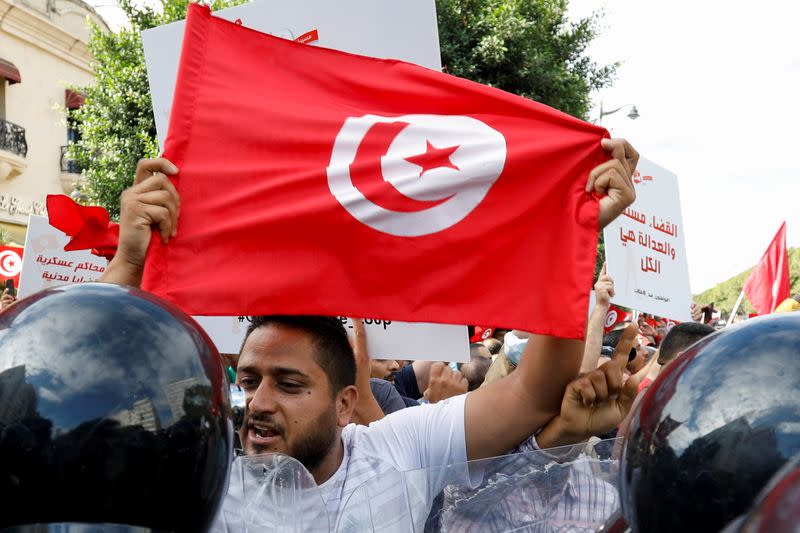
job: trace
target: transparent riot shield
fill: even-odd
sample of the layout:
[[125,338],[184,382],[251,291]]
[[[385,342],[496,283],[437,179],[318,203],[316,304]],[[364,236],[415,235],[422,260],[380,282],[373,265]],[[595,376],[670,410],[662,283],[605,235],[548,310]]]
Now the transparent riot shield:
[[[434,533],[439,532],[593,532],[619,509],[618,474],[618,459],[613,456],[613,449],[619,438],[574,446],[545,450],[521,447],[518,452],[504,456],[466,463],[384,475],[368,481],[351,493],[334,527],[337,533],[349,533],[357,531]],[[398,502],[397,494],[404,494],[404,502]]]
[[298,461],[279,454],[241,457],[235,460],[229,490],[214,531],[247,532],[328,532],[346,533],[375,532],[421,533],[456,532],[594,532],[619,509],[618,460],[612,452],[620,438],[540,451],[527,442],[511,454],[478,461],[403,472],[395,470],[379,459],[373,464],[359,466],[372,473],[370,480],[351,488],[346,480],[334,490],[329,486],[325,498],[311,476]]
[[264,454],[260,455],[237,457],[233,464],[229,488],[213,531],[260,533],[272,532],[283,533],[324,532],[331,531],[325,502],[313,478],[303,465],[293,458],[280,454]]

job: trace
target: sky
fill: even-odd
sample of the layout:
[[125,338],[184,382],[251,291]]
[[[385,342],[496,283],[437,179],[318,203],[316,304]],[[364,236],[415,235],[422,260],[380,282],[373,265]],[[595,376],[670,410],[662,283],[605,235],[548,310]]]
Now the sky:
[[570,0],[570,13],[575,19],[602,9],[600,33],[587,52],[598,64],[621,62],[613,87],[599,91],[592,100],[608,109],[635,103],[641,116],[634,121],[626,117],[629,107],[603,119],[602,125],[616,136],[628,138],[642,155],[678,175],[692,293],[698,293],[756,264],[783,221],[787,221],[787,246],[800,246],[800,164],[795,158],[800,150],[800,53],[796,23],[800,14],[799,2],[768,0],[756,3],[711,1]]
[[[621,62],[614,85],[593,95],[595,119],[601,100],[606,110],[626,104],[635,104],[641,116],[635,120],[627,119],[628,107],[603,119],[602,124],[615,136],[628,138],[642,155],[678,175],[692,294],[700,292],[756,264],[783,221],[787,222],[787,246],[800,246],[800,163],[794,158],[800,150],[800,48],[797,44],[796,22],[800,16],[800,2],[769,0],[753,3],[722,1],[570,0],[570,16],[576,19],[601,10],[600,33],[587,52],[598,64]],[[114,28],[121,24],[121,11],[107,0],[89,0]]]

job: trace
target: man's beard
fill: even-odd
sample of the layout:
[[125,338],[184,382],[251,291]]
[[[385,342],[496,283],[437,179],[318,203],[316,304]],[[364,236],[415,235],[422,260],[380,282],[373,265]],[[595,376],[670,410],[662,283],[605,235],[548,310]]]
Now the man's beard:
[[331,406],[329,410],[321,414],[314,422],[311,426],[314,430],[297,443],[290,451],[290,455],[304,465],[307,470],[311,471],[319,466],[334,446],[337,435],[337,423],[335,406]]
[[[313,430],[302,437],[291,447],[286,451],[287,455],[299,461],[309,471],[320,465],[335,444],[337,423],[335,406],[332,405],[328,410],[324,412],[308,426]],[[281,435],[285,440],[285,434],[282,427],[275,423],[270,415],[250,416],[247,423],[259,421],[272,425]],[[248,454],[259,454],[275,452],[275,450],[251,445],[253,449]]]

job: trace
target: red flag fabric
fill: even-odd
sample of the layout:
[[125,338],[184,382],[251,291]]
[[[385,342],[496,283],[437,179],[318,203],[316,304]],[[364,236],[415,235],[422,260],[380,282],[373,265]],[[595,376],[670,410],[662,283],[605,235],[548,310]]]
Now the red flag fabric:
[[604,327],[604,333],[609,333],[614,330],[617,325],[623,322],[633,320],[629,313],[611,303],[607,312]]
[[502,323],[507,327],[571,338],[583,337],[598,234],[598,200],[584,190],[590,169],[609,158],[599,145],[607,131],[521,97],[404,62],[371,58],[301,44],[263,34],[212,16],[207,7],[190,4],[164,155],[181,169],[174,181],[182,200],[177,236],[166,245],[152,239],[142,286],[194,315],[321,314],[460,324]]
[[82,206],[73,201],[70,197],[63,195],[47,195],[46,202],[50,225],[66,233],[71,239],[63,249],[67,251],[90,249],[93,254],[111,260],[114,256],[118,245],[119,231],[118,224],[112,222],[106,209],[99,206]]
[[474,335],[470,339],[470,343],[478,343],[491,337],[494,333],[494,328],[480,326],[476,326]]
[[785,232],[786,225],[784,221],[761,259],[745,282],[743,289],[749,301],[759,314],[771,314],[779,304],[786,298],[790,297],[791,290],[788,266],[788,254],[786,246],[786,237]]
[[[0,284],[4,283],[5,279],[14,279],[15,287],[19,286],[20,277],[22,266],[22,261],[24,250],[22,247],[12,246],[0,246]],[[0,294],[5,287],[0,285]]]

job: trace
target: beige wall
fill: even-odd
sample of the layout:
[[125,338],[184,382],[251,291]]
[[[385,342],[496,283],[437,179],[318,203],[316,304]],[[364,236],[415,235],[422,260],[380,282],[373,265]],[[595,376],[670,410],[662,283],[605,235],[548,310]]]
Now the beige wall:
[[[0,178],[0,223],[25,226],[28,213],[43,214],[46,194],[63,194],[62,177],[68,182],[68,176],[62,176],[60,166],[60,147],[67,142],[64,106],[65,102],[64,90],[69,85],[85,86],[92,82],[90,59],[86,44],[90,35],[86,21],[88,15],[105,26],[89,7],[81,2],[69,0],[0,0],[0,58],[10,61],[18,68],[22,79],[21,83],[5,86],[5,119],[25,128],[28,148],[24,169],[21,174],[8,178]],[[21,233],[20,228],[13,232],[16,241]]]

